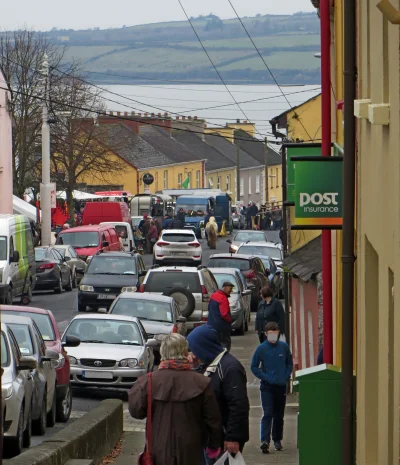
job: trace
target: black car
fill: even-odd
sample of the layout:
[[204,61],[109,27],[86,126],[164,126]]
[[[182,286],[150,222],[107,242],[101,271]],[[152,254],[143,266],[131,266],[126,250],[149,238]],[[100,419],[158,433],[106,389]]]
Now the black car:
[[108,252],[102,253],[100,252],[95,255],[91,259],[84,276],[79,286],[78,297],[78,311],[83,312],[89,307],[95,309],[102,308],[109,308],[116,297],[122,292],[134,292],[138,291],[146,273],[146,267],[140,254],[132,252]]
[[35,248],[36,276],[35,290],[54,290],[55,293],[61,293],[64,288],[68,291],[71,291],[73,286],[72,273],[71,269],[66,262],[58,250],[51,246],[49,247],[39,247]]

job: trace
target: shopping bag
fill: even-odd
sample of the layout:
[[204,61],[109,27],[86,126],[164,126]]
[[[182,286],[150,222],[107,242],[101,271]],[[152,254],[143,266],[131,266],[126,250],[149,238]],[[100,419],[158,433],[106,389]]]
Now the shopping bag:
[[228,460],[229,465],[246,465],[242,455],[239,451],[234,458],[229,452],[225,452],[218,460],[214,465],[225,465],[225,462]]

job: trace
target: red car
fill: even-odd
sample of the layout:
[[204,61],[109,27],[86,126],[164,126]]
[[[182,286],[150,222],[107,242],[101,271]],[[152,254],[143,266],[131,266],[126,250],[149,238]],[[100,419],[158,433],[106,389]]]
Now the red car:
[[62,344],[60,335],[55,318],[51,311],[44,309],[31,307],[10,305],[0,305],[0,314],[15,314],[32,318],[39,328],[46,345],[46,347],[59,353],[59,358],[56,364],[56,371],[57,379],[56,390],[57,394],[56,415],[57,422],[67,422],[70,416],[72,408],[72,389],[70,383],[70,364],[69,359],[64,347],[75,347],[80,344],[80,340],[72,336],[68,337],[66,342]]

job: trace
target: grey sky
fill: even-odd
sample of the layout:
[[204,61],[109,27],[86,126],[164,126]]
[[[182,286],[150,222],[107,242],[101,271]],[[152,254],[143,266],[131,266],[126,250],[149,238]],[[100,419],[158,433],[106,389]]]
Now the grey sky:
[[[102,28],[128,26],[166,21],[181,20],[185,18],[177,0],[149,0],[145,1],[133,0],[115,0],[111,2],[107,0],[70,0],[66,1],[54,0],[15,0],[13,1],[2,1],[0,12],[0,30],[9,30],[24,27],[40,30],[47,30],[53,27],[72,29],[83,29],[95,27]],[[289,14],[301,11],[315,11],[310,0],[234,0],[232,1],[240,16],[251,16],[259,13],[264,14]],[[181,0],[190,16],[206,15],[212,12],[222,18],[233,18],[234,14],[227,0]]]

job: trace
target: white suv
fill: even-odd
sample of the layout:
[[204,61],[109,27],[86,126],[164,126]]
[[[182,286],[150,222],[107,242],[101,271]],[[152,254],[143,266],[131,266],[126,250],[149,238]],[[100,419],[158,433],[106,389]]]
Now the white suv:
[[212,273],[205,267],[199,266],[198,268],[177,266],[175,267],[163,267],[150,269],[140,287],[139,292],[161,294],[173,297],[177,302],[180,308],[180,314],[186,318],[186,326],[188,330],[207,322],[208,312],[208,304],[211,295],[218,290],[218,285]]
[[163,230],[157,242],[155,243],[153,253],[153,264],[164,265],[170,265],[179,264],[199,266],[202,260],[202,248],[193,231],[189,230],[184,230],[172,229],[170,230]]

